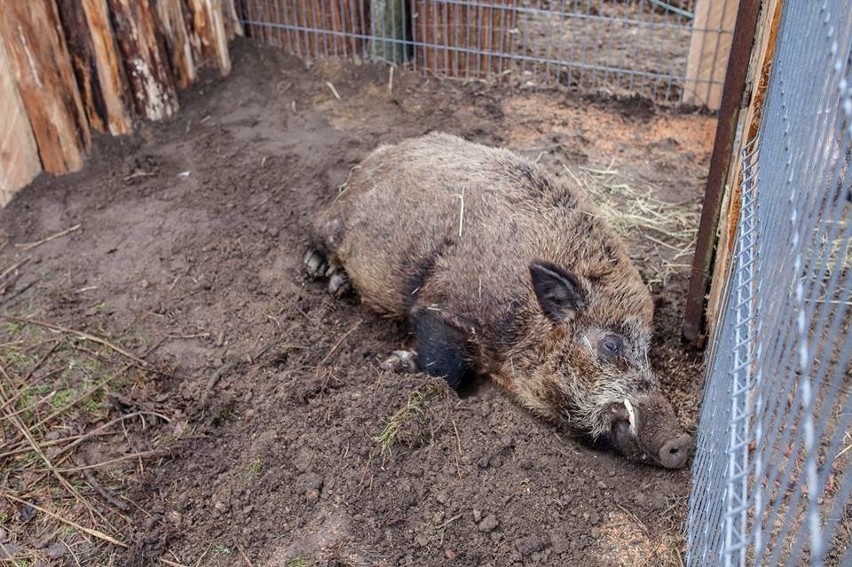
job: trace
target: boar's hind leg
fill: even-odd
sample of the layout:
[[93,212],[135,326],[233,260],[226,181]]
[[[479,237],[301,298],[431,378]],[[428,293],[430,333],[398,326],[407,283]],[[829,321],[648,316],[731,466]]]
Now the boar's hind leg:
[[328,277],[328,289],[329,293],[338,298],[348,294],[351,290],[351,285],[348,276],[342,267],[338,266],[331,262],[326,256],[316,249],[311,249],[307,253],[303,261],[307,272],[312,277],[316,279]]
[[463,333],[443,320],[433,312],[425,310],[412,316],[412,325],[415,336],[415,349],[417,353],[420,369],[430,375],[443,377],[451,388],[457,389],[461,384],[468,371],[468,354],[465,347],[466,343],[466,338]]

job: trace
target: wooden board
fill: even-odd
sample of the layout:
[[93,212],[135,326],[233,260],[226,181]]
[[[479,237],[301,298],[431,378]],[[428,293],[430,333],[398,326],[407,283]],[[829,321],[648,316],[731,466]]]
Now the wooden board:
[[687,62],[687,69],[684,87],[683,102],[700,106],[705,106],[709,109],[716,110],[720,108],[723,86],[735,23],[740,0],[698,0],[696,4],[689,52]]
[[3,42],[0,42],[0,105],[4,110],[4,118],[0,123],[0,207],[5,206],[16,192],[28,184],[42,169],[34,136],[14,80]]
[[44,169],[52,174],[61,174],[80,169],[91,143],[89,127],[77,85],[55,3],[51,0],[0,0],[0,38],[4,43],[9,63],[32,128]]
[[179,108],[175,84],[169,64],[165,41],[155,22],[155,15],[149,0],[108,0],[113,25],[132,92],[135,108],[139,114],[153,120],[159,120],[172,115]]
[[[748,107],[741,116],[742,132],[739,147],[735,147],[735,155],[740,156],[743,149],[757,137],[762,115],[768,82],[774,56],[781,14],[782,0],[769,0],[764,5],[758,24],[754,50],[750,63],[749,89],[751,94]],[[723,203],[706,313],[708,336],[712,336],[716,323],[720,317],[726,285],[729,275],[739,215],[742,189],[742,159],[734,159],[728,177],[729,181]]]
[[228,75],[231,69],[230,56],[228,46],[228,38],[224,23],[223,0],[186,0],[192,19],[192,37],[205,61],[213,59],[215,60],[223,76]]
[[516,12],[511,2],[502,0],[485,0],[474,5],[451,4],[433,0],[413,0],[414,12],[418,14],[414,30],[414,39],[427,45],[416,50],[416,62],[418,67],[427,69],[437,74],[460,77],[485,78],[501,73],[508,61],[491,52],[504,51],[511,41],[508,31],[515,27]]
[[235,36],[244,36],[244,31],[237,12],[236,0],[223,0],[223,11],[225,28],[228,40],[234,39]]
[[56,0],[82,101],[90,125],[100,132],[108,131],[114,135],[125,134],[133,130],[129,87],[118,54],[118,49],[112,29],[105,0]]
[[158,14],[170,60],[176,86],[180,89],[184,89],[197,80],[197,70],[191,41],[187,26],[191,21],[185,9],[185,3],[181,0],[156,0]]
[[[243,5],[244,17],[254,23],[246,25],[246,33],[267,43],[279,46],[301,57],[310,58],[325,56],[350,56],[363,54],[366,46],[365,31],[369,29],[369,6],[365,7],[352,0],[271,0],[263,2],[248,2]],[[279,24],[283,22],[297,29],[283,29],[259,24]],[[320,32],[308,32],[303,29],[316,29]]]
[[290,30],[285,31],[280,29],[276,30],[261,24],[277,22],[275,8],[281,0],[274,0],[271,7],[265,2],[260,3],[253,0],[242,4],[243,17],[250,22],[245,25],[245,32],[248,36],[269,44],[285,48],[292,53],[299,53],[292,39],[293,34]]

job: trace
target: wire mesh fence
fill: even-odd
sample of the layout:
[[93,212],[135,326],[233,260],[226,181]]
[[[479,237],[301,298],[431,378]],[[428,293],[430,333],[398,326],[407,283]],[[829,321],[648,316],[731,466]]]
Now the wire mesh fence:
[[852,565],[852,516],[850,460],[852,456],[852,387],[850,313],[852,302],[852,175],[850,171],[852,141],[852,13],[846,0],[826,0],[818,2],[785,2],[760,130],[755,142],[744,151],[741,207],[732,270],[723,311],[711,351],[693,467],[694,482],[686,528],[689,565]]
[[509,80],[525,86],[560,84],[583,93],[645,97],[660,103],[718,104],[739,0],[238,0],[239,15],[249,34],[305,58],[339,57],[407,65],[439,75],[467,79]]

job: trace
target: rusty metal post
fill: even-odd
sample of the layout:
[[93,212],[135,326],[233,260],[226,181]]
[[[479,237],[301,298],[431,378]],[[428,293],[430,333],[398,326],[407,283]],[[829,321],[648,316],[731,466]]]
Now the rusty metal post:
[[706,295],[714,251],[724,189],[730,167],[739,114],[753,45],[761,0],[742,0],[739,5],[728,64],[703,205],[685,308],[682,336],[685,341],[697,346],[702,346]]

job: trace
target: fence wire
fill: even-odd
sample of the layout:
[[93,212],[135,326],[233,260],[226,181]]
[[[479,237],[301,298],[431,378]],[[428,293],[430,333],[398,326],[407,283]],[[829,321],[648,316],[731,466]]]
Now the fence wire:
[[237,0],[241,21],[250,35],[307,59],[335,57],[402,64],[438,75],[468,79],[510,80],[525,87],[562,84],[582,93],[647,97],[659,103],[680,103],[686,95],[687,102],[700,105],[720,95],[738,0]]
[[687,565],[852,565],[852,504],[850,500],[852,445],[852,384],[850,316],[852,301],[852,218],[852,70],[852,13],[847,0],[823,0],[814,2],[785,2],[760,130],[754,144],[744,151],[741,209],[725,305],[711,349],[693,467],[694,482],[687,521]]

